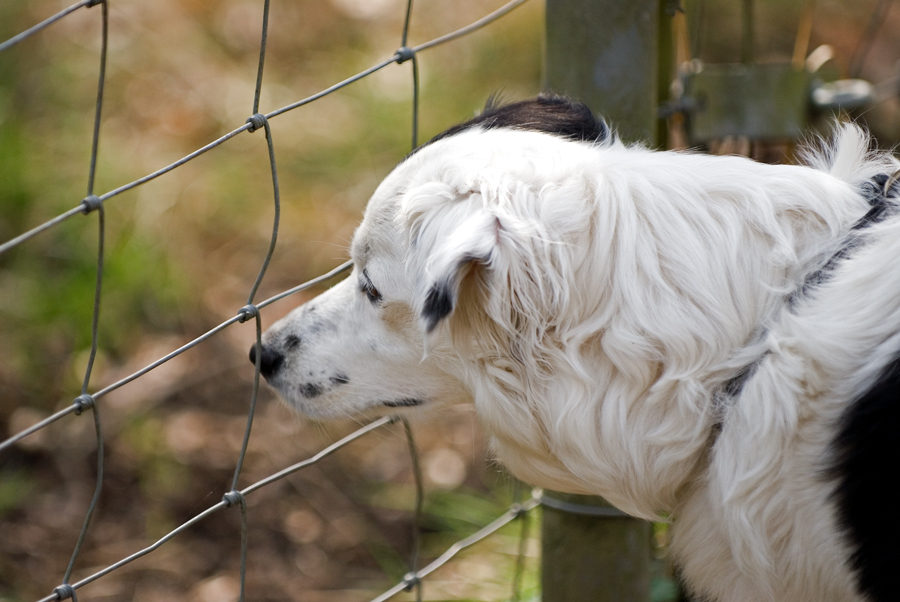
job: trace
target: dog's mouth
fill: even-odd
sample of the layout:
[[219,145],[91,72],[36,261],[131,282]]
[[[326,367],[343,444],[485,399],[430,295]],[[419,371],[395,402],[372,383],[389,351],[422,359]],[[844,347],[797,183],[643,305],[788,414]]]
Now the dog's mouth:
[[424,405],[425,401],[421,399],[417,398],[402,398],[402,399],[386,401],[382,401],[381,405],[391,408],[412,407]]

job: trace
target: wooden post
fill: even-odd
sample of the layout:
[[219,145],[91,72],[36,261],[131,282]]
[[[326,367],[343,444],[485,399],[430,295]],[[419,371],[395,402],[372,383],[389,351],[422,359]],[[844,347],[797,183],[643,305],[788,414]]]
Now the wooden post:
[[542,533],[542,602],[645,602],[649,600],[650,584],[649,574],[651,529],[649,523],[625,515],[599,497],[574,495],[548,491],[544,494]]
[[[544,89],[578,98],[603,116],[624,141],[642,141],[652,146],[657,144],[659,134],[657,112],[660,95],[660,18],[663,0],[546,0],[546,43]],[[649,600],[650,526],[647,522],[622,515],[601,498],[546,491],[543,513],[542,540],[542,602],[645,602]]]
[[545,89],[577,98],[605,117],[625,141],[644,141],[654,146],[656,142],[658,95],[659,3],[664,0],[546,0],[546,46],[544,79]]

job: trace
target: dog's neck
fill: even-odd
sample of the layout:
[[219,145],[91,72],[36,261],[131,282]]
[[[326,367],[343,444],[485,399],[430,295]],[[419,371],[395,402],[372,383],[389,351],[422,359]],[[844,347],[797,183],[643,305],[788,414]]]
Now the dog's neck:
[[[573,282],[605,282],[594,290],[615,290],[618,296],[607,295],[598,306],[604,316],[590,315],[598,329],[578,336],[551,328],[529,342],[532,352],[519,354],[529,363],[506,357],[500,363],[481,357],[479,366],[466,371],[479,413],[500,460],[524,481],[559,490],[602,495],[624,511],[649,519],[676,508],[681,493],[702,469],[731,399],[736,398],[765,353],[765,326],[791,307],[792,299],[818,277],[836,251],[826,244],[835,228],[855,232],[854,222],[871,223],[878,212],[836,223],[814,207],[786,222],[795,231],[759,232],[762,221],[746,226],[745,237],[758,237],[757,258],[735,257],[718,265],[697,266],[683,260],[691,248],[704,258],[717,255],[701,231],[685,230],[671,249],[659,246],[654,270],[671,270],[665,281],[641,280],[644,276],[612,249],[595,253],[614,261],[607,274],[575,274]],[[657,308],[676,310],[670,316],[647,313],[644,300],[662,294],[672,298],[654,301]],[[699,290],[733,295],[710,304],[703,296],[683,297]],[[721,285],[710,288],[717,269],[733,270]],[[754,306],[730,306],[731,301],[756,300]],[[767,268],[774,255],[785,267]],[[579,266],[584,270],[597,269],[588,261]],[[748,264],[764,271],[745,273]],[[507,341],[506,348],[517,349],[516,341]]]

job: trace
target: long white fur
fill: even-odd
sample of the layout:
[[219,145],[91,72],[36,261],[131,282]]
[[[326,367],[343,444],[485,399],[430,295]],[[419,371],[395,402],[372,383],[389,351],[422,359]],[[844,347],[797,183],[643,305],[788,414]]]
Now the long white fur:
[[[293,332],[306,343],[269,382],[303,412],[322,417],[385,412],[385,400],[419,398],[426,408],[472,400],[498,459],[522,480],[552,489],[601,495],[632,515],[655,520],[663,513],[675,519],[674,550],[690,586],[721,602],[859,600],[847,561],[849,547],[835,521],[830,483],[822,476],[840,412],[871,383],[900,345],[900,278],[885,278],[883,265],[900,265],[900,222],[892,218],[867,230],[865,246],[840,263],[826,283],[798,296],[806,276],[822,266],[840,247],[851,226],[870,209],[858,186],[876,174],[894,172],[899,164],[887,154],[869,154],[867,136],[853,125],[842,125],[831,143],[807,154],[808,167],[762,165],[743,158],[651,151],[618,143],[578,143],[531,131],[471,129],[428,145],[399,165],[374,193],[353,243],[354,275],[274,326],[264,335],[268,345]],[[454,310],[431,331],[425,305],[433,288],[449,291]],[[717,392],[739,369],[760,362],[737,401],[723,404]],[[334,373],[349,375],[349,382],[310,398],[298,392],[311,378]],[[373,305],[362,291],[364,272],[383,298]],[[310,327],[315,320],[328,324],[328,336]]]

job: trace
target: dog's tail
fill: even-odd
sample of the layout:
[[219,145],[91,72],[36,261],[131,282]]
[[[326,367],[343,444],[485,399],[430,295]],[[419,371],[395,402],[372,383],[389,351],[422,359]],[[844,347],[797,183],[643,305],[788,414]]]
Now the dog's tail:
[[880,175],[893,175],[900,167],[900,162],[889,152],[875,149],[872,139],[863,128],[853,123],[835,123],[830,141],[820,137],[813,141],[800,151],[800,156],[807,165],[825,172],[856,187],[860,188]]

